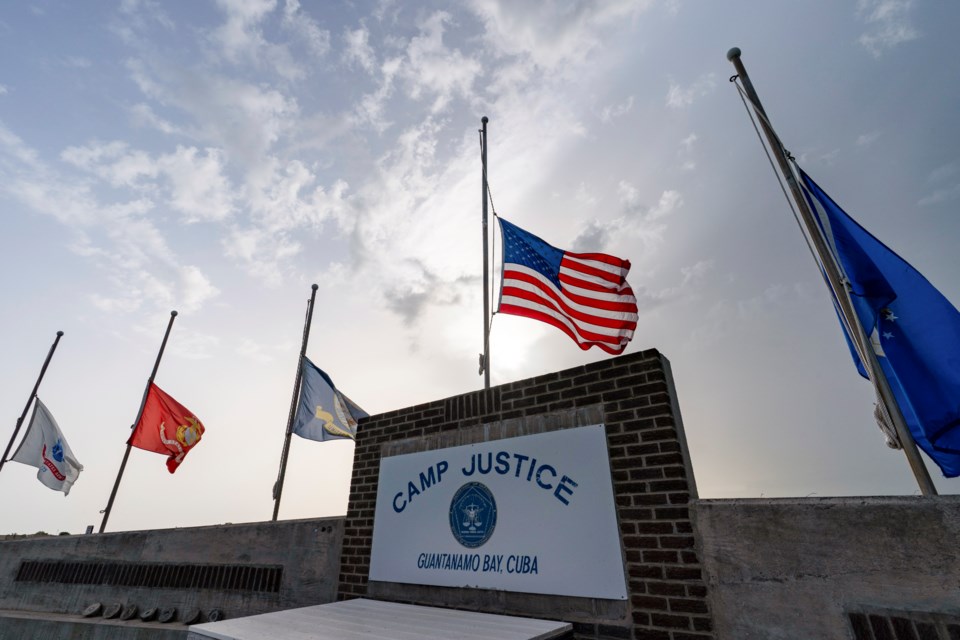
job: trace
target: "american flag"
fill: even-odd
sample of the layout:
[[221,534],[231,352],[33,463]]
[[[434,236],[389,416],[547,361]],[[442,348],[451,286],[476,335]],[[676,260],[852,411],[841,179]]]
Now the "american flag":
[[620,354],[633,336],[638,318],[636,298],[626,279],[630,266],[629,261],[600,253],[570,253],[556,248],[498,216],[503,238],[503,265],[499,313],[518,315],[546,322],[564,331],[584,350],[596,346],[611,354]]

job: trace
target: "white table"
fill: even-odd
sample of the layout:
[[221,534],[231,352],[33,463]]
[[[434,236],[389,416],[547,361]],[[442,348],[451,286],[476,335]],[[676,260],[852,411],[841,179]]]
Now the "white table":
[[545,640],[558,637],[572,630],[572,624],[560,622],[362,599],[344,601],[190,626],[189,639],[248,640],[384,640]]

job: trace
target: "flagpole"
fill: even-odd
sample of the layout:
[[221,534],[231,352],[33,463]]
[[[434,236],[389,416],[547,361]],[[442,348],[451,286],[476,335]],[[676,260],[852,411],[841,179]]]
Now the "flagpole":
[[0,470],[2,470],[8,455],[13,445],[31,404],[37,394],[38,389],[60,339],[64,335],[64,331],[57,331],[55,339],[49,350],[38,377],[21,415],[19,416],[12,436],[2,457],[0,457]]
[[[179,313],[174,309],[170,314],[170,318],[154,365],[145,387],[137,416],[130,428],[134,429],[141,419],[150,387],[156,375],[169,336],[175,319]],[[99,533],[103,533],[110,515],[120,482],[126,466],[132,446],[128,440],[119,470],[106,507],[103,511],[104,515],[99,529]]]
[[490,389],[490,366],[489,343],[490,319],[489,275],[488,224],[488,189],[487,166],[487,129],[488,117],[484,116],[480,119],[482,124],[481,138],[482,186],[482,225],[483,267],[483,340],[484,351],[481,362],[481,370],[484,375],[484,389]]
[[882,400],[888,409],[907,460],[923,495],[938,495],[937,490],[922,459],[893,393],[888,380],[881,367],[871,343],[855,312],[849,293],[838,268],[795,177],[784,149],[771,125],[754,87],[740,58],[741,50],[735,47],[728,51],[727,57],[734,66],[750,101],[761,116],[759,121],[782,174],[799,209],[801,218],[839,305],[841,313],[862,358],[867,358],[864,362]]
[[318,284],[313,284],[303,331],[302,342],[298,363],[291,403],[288,415],[288,420],[281,457],[279,473],[274,489],[274,507],[271,521],[277,521],[282,493],[288,456],[292,434],[293,423],[299,398],[299,394],[302,378],[303,362],[308,342],[316,294],[318,288]]

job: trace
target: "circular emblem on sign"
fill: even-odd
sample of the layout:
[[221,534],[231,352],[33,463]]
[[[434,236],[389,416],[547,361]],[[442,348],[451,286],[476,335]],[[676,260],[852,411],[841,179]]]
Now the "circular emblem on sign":
[[481,546],[489,540],[496,526],[497,514],[496,502],[492,493],[486,486],[478,482],[471,482],[462,486],[454,495],[450,505],[449,518],[452,534],[461,545],[468,548],[476,548]]

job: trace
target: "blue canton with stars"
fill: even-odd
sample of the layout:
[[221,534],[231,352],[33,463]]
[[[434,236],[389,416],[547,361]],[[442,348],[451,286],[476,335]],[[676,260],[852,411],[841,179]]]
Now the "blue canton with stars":
[[499,217],[503,240],[504,263],[512,263],[522,265],[538,272],[548,279],[560,290],[562,286],[559,279],[560,267],[564,252],[548,244],[538,237],[525,231]]

